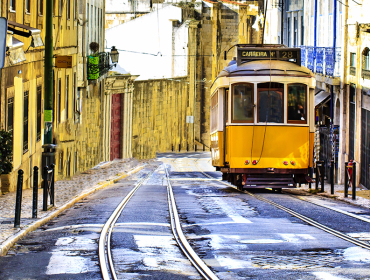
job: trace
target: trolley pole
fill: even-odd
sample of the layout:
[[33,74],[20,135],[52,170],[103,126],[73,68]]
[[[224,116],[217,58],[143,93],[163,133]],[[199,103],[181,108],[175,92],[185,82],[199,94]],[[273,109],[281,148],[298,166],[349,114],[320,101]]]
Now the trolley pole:
[[45,34],[45,46],[44,81],[44,119],[45,125],[44,140],[44,144],[51,144],[52,142],[53,126],[52,128],[53,114],[53,14],[53,1],[46,1],[46,10],[45,17],[46,15]]

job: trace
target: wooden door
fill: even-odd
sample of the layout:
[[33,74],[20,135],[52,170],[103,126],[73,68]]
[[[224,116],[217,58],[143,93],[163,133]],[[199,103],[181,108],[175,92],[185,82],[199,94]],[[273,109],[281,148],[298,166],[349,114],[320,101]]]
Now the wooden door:
[[120,130],[121,126],[121,94],[113,94],[112,96],[111,117],[111,131],[110,160],[114,160],[116,158],[120,158],[121,132]]

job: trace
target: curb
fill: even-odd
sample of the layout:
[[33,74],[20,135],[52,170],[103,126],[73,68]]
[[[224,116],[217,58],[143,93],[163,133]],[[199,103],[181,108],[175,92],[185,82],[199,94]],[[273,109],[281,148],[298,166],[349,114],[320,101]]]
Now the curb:
[[126,174],[120,175],[102,184],[101,185],[97,184],[91,188],[83,192],[63,205],[59,207],[54,211],[42,218],[27,226],[16,234],[10,237],[6,240],[0,245],[0,256],[5,256],[10,248],[19,240],[25,236],[29,233],[35,230],[49,221],[56,217],[61,213],[67,209],[71,207],[79,201],[89,195],[97,191],[115,183],[116,182],[129,176],[139,171],[144,168],[147,165],[141,165],[134,168]]

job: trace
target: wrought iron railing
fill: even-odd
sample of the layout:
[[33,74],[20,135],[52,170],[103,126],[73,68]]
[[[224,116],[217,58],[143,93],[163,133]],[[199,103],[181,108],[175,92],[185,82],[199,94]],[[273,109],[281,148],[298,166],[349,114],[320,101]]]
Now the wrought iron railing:
[[331,77],[336,77],[340,76],[340,63],[341,57],[340,48],[325,47],[321,47],[301,46],[301,65],[305,66],[315,73],[325,75]]
[[87,79],[90,80],[95,80],[97,79],[108,72],[111,67],[109,63],[109,53],[107,52],[101,52],[87,57]]

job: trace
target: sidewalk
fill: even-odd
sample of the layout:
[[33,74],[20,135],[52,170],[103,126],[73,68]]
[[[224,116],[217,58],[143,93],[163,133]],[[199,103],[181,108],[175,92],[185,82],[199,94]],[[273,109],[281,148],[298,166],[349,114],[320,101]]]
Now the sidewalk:
[[69,208],[83,198],[97,190],[105,187],[127,176],[140,170],[148,161],[139,161],[135,159],[126,159],[124,160],[115,160],[111,162],[102,163],[94,167],[75,176],[69,180],[57,181],[55,184],[55,207],[46,211],[42,211],[42,200],[43,190],[39,188],[38,195],[38,219],[32,219],[32,189],[24,189],[22,195],[22,200],[21,223],[20,228],[14,228],[14,220],[16,191],[0,196],[0,256],[5,255],[10,247],[21,238],[30,232],[36,229],[58,215],[63,211]]
[[[370,196],[370,191],[365,188],[359,187],[356,188],[356,200],[352,200],[352,190],[350,187],[348,190],[348,196],[346,199],[344,196],[344,185],[334,185],[334,195],[331,195],[331,187],[330,183],[325,182],[324,187],[324,192],[317,192],[316,195],[343,201],[353,205],[361,206],[366,208],[370,208],[370,201],[369,194]],[[292,192],[297,192],[301,191],[305,193],[310,192],[309,185],[303,185],[297,189],[291,189]],[[315,193],[315,185],[316,184],[312,183],[311,188],[311,192]],[[321,186],[319,183],[319,191],[321,190]]]

